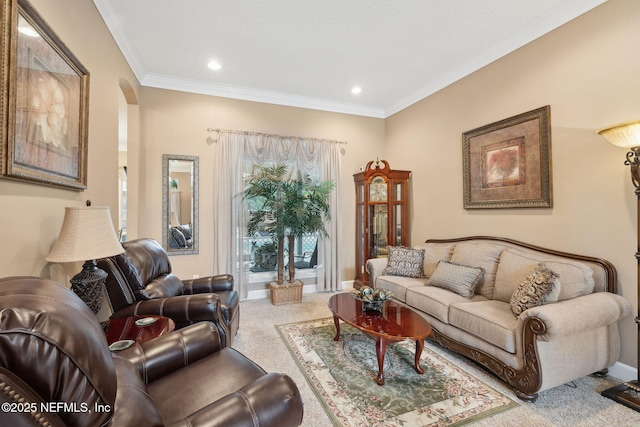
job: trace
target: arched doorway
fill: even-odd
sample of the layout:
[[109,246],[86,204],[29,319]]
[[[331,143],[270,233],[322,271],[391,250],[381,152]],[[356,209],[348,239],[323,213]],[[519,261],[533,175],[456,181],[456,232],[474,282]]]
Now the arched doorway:
[[119,84],[121,90],[119,97],[119,124],[118,141],[119,157],[118,166],[119,170],[118,177],[118,192],[119,196],[118,217],[118,227],[122,241],[138,238],[138,215],[139,209],[138,200],[140,169],[139,154],[140,150],[139,123],[139,105],[137,96],[129,82],[121,78]]

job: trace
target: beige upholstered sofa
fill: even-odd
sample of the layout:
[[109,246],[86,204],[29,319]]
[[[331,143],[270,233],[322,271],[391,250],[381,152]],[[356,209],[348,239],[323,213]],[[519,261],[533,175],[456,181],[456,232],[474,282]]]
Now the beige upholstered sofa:
[[[631,306],[626,299],[616,294],[617,277],[614,267],[605,260],[560,252],[506,239],[491,237],[465,237],[445,240],[430,240],[395,256],[367,260],[367,268],[372,286],[392,291],[396,299],[418,310],[431,324],[433,332],[430,338],[443,346],[474,360],[484,366],[510,385],[520,399],[534,402],[539,392],[596,372],[605,373],[607,368],[616,362],[620,353],[620,339],[617,321],[631,313]],[[540,287],[531,281],[545,282],[551,293],[541,296]],[[424,250],[424,262],[415,260]],[[546,272],[545,280],[540,280],[540,269]],[[542,296],[539,306],[534,302]],[[549,291],[543,286],[543,294]]]

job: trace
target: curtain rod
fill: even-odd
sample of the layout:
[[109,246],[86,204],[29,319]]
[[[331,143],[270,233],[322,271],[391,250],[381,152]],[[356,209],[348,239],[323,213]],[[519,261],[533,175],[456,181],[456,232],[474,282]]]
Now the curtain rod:
[[[306,140],[318,141],[320,142],[331,143],[347,145],[347,142],[341,141],[331,140],[319,138],[309,138],[293,136],[284,136],[275,134],[271,134],[259,132],[243,131],[221,129],[207,128],[207,132],[216,132],[218,133],[223,132],[227,132],[246,135],[250,135],[268,137],[273,137],[285,139]],[[217,142],[217,140],[213,140],[213,142]]]

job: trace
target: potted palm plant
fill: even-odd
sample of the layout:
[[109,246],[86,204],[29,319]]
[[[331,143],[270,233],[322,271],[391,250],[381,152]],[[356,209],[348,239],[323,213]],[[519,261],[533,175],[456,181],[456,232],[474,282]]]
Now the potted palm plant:
[[289,260],[288,259],[289,282],[293,283],[295,279],[295,259],[293,255],[295,248],[295,239],[306,234],[317,234],[318,238],[324,238],[328,236],[325,224],[331,217],[329,202],[330,193],[334,188],[334,183],[330,181],[323,181],[315,180],[306,175],[291,181],[287,187],[288,191],[285,204],[287,225],[287,233]]
[[[277,281],[270,284],[273,304],[301,301],[302,293],[302,282],[295,280],[294,249],[295,238],[304,234],[317,232],[319,238],[327,235],[324,225],[330,218],[329,198],[334,186],[333,181],[322,181],[311,179],[308,175],[293,177],[286,165],[260,166],[246,180],[243,198],[252,202],[253,208],[249,214],[248,235],[253,236],[260,231],[268,231],[277,245]],[[289,280],[284,282],[284,263],[285,241],[289,247]]]

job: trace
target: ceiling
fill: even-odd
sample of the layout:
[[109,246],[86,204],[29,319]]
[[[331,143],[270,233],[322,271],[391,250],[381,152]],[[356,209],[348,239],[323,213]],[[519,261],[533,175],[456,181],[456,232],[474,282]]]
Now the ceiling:
[[[295,0],[181,0],[93,0],[97,8],[141,85],[260,102],[383,118],[399,111],[601,4],[607,0]],[[213,59],[222,67],[216,72],[206,66]],[[352,94],[353,86],[361,87],[361,94]]]

